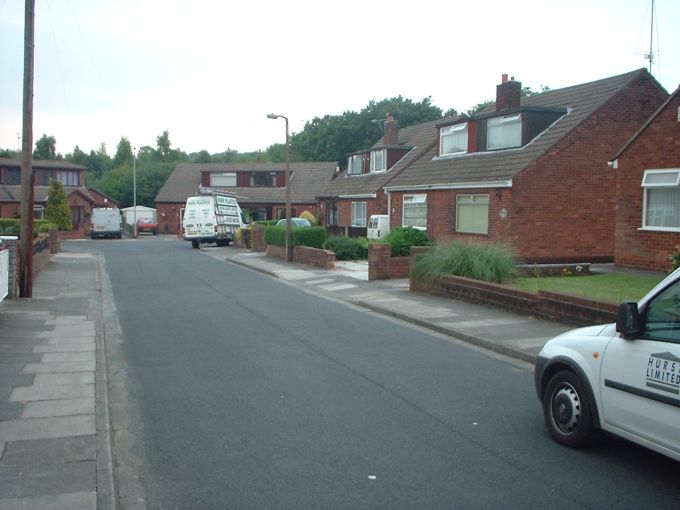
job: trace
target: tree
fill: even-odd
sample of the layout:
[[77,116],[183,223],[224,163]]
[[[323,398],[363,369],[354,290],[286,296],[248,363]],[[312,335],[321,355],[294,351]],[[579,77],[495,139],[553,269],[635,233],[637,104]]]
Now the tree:
[[57,226],[59,230],[72,230],[71,213],[63,183],[57,180],[53,180],[49,188],[47,201],[45,209],[45,218]]
[[117,146],[117,150],[115,155],[113,159],[113,168],[116,168],[124,164],[132,164],[134,156],[130,142],[126,137],[121,137],[121,138]]
[[54,160],[58,159],[56,152],[56,141],[54,136],[48,136],[44,133],[41,138],[36,141],[36,146],[35,150],[33,154],[33,158],[41,160]]
[[157,148],[157,152],[160,160],[164,161],[168,159],[171,153],[171,143],[169,137],[169,132],[170,131],[166,130],[156,138]]

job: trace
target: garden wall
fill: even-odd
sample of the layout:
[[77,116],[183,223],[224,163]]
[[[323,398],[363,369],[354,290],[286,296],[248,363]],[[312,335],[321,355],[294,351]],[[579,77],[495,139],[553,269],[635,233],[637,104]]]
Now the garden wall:
[[[331,251],[303,246],[293,246],[293,262],[309,265],[329,270],[335,269],[335,253]],[[266,245],[266,252],[267,256],[274,256],[286,260],[286,252],[285,247],[270,245]]]
[[368,253],[369,281],[374,280],[380,280],[396,278],[408,278],[410,271],[410,267],[411,257],[391,257],[391,246],[388,244],[369,244]]

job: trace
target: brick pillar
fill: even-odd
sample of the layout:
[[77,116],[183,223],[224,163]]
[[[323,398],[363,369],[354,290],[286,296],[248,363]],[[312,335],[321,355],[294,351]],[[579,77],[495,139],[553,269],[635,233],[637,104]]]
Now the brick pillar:
[[368,248],[369,280],[381,280],[390,278],[391,245],[380,243],[371,243]]
[[18,260],[19,256],[18,245],[18,238],[14,236],[3,236],[3,244],[9,247],[8,298],[13,298],[19,296],[19,273],[18,275],[19,267]]
[[252,251],[261,252],[267,251],[266,250],[265,233],[265,229],[264,225],[254,225],[252,228]]
[[60,240],[58,228],[50,227],[48,231],[48,240],[50,252],[51,254],[55,254],[59,252],[60,246]]

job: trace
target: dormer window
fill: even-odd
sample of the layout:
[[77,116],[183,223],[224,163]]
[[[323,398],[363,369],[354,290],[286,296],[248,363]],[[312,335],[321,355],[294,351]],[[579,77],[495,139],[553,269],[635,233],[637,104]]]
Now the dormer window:
[[236,173],[230,172],[214,172],[210,174],[210,186],[214,187],[231,186],[236,186]]
[[380,172],[386,170],[386,152],[383,148],[383,150],[371,151],[370,168],[370,172]]
[[521,114],[516,114],[490,118],[487,122],[487,150],[496,150],[521,146],[522,134],[522,127]]
[[457,124],[452,126],[445,126],[440,129],[440,156],[466,153],[468,149],[468,123]]
[[348,168],[348,175],[362,174],[362,154],[356,154],[348,157],[347,170]]

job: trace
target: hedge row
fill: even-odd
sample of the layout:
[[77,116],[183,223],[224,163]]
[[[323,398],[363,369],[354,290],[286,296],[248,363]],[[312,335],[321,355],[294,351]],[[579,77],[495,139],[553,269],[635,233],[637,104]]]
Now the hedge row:
[[[326,239],[326,229],[323,227],[307,227],[299,228],[291,228],[291,239],[293,246],[306,246],[321,249]],[[273,226],[265,228],[265,240],[267,244],[272,245],[285,247],[286,241],[286,229],[284,226],[278,227]]]
[[[0,218],[0,235],[13,236],[20,236],[21,221],[20,219],[8,218]],[[47,233],[50,227],[53,226],[48,220],[34,220],[34,229],[33,236],[36,237],[42,233]]]

